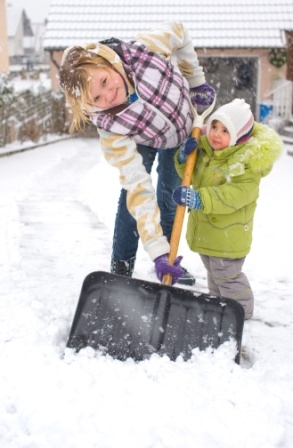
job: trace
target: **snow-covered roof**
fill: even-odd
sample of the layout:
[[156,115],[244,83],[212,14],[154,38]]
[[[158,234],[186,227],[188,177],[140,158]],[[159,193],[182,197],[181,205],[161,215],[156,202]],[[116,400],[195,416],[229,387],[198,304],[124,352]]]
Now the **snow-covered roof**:
[[108,2],[104,0],[51,0],[44,44],[45,49],[61,50],[72,44],[81,44],[91,41],[98,41],[113,36],[125,40],[133,39],[137,33],[156,27],[159,23],[170,20],[181,20],[188,29],[196,48],[262,48],[285,47],[284,30],[293,30],[293,0],[159,0],[112,0]]

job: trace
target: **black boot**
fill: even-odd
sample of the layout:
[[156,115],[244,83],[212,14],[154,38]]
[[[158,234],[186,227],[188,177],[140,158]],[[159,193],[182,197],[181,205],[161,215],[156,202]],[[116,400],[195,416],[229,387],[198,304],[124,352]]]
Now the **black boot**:
[[195,284],[196,279],[184,268],[182,267],[183,271],[184,269],[184,274],[178,279],[177,283],[183,285],[187,285],[191,286]]
[[132,277],[133,272],[136,258],[135,256],[127,260],[119,260],[115,258],[112,255],[111,262],[111,272],[112,274],[116,274],[127,277]]

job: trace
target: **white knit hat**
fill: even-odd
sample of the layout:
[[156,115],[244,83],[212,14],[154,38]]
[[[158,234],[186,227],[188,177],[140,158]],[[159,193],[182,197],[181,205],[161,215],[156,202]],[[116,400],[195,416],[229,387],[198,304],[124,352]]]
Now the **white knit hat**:
[[230,134],[230,141],[229,146],[233,146],[238,143],[242,142],[248,139],[251,135],[252,130],[254,122],[254,118],[250,108],[249,104],[245,103],[245,100],[237,98],[233,100],[233,101],[222,106],[213,113],[209,118],[207,124],[207,134],[208,136],[211,127],[212,121],[217,120],[221,122],[227,129]]

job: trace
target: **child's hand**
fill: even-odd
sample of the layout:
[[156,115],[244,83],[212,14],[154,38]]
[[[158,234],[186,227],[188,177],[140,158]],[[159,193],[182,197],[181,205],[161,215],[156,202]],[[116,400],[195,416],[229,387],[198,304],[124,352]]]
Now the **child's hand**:
[[188,187],[184,186],[178,186],[173,192],[172,198],[174,202],[178,205],[182,205],[187,207],[191,209],[200,210],[202,209],[202,204],[199,192]]
[[194,106],[198,105],[201,106],[209,106],[213,103],[215,96],[215,92],[214,88],[210,86],[206,83],[205,83],[200,86],[196,87],[190,89],[190,93],[191,101]]
[[192,153],[197,147],[198,146],[198,142],[196,138],[192,137],[190,137],[181,145],[180,150],[178,154],[178,159],[179,163],[185,163],[188,155]]

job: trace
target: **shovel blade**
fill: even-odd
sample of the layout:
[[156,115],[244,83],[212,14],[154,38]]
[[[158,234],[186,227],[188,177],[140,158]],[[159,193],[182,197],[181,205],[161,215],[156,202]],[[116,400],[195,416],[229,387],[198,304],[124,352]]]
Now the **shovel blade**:
[[193,349],[204,350],[209,347],[217,348],[226,341],[234,339],[237,345],[237,354],[234,362],[239,363],[244,319],[244,309],[238,302],[188,290],[146,281],[119,276],[101,271],[90,273],[84,280],[68,340],[67,347],[78,351],[88,346],[107,353],[117,359],[124,360],[130,357],[138,361],[148,358],[153,353],[164,354],[174,361],[180,354],[185,361],[191,357]]

